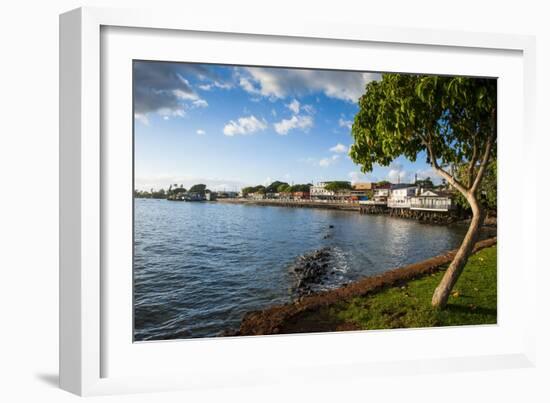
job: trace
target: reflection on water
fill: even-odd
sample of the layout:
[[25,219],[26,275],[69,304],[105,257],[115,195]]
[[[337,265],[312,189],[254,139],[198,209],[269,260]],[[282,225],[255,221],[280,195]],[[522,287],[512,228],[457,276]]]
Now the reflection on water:
[[238,327],[244,312],[290,301],[292,280],[288,269],[298,256],[325,246],[332,246],[337,254],[337,274],[326,287],[332,287],[392,268],[424,259],[457,247],[466,231],[463,226],[438,226],[422,224],[409,220],[379,216],[361,215],[355,212],[237,205],[217,203],[189,203],[160,200],[135,199],[134,313],[136,340],[165,339],[214,336],[227,329]]

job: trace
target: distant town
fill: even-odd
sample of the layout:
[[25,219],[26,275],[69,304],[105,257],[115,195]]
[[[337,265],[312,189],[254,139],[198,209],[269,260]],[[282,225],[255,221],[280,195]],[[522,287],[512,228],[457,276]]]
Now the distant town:
[[375,182],[326,181],[313,184],[301,184],[291,185],[285,182],[275,181],[267,186],[261,185],[250,187],[245,187],[239,191],[211,191],[203,184],[197,184],[188,189],[176,184],[170,186],[167,190],[135,191],[135,198],[151,198],[190,202],[217,201],[238,202],[260,204],[271,204],[291,206],[324,207],[335,207],[339,206],[360,211],[367,214],[385,214],[407,216],[411,215],[410,211],[446,213],[456,212],[457,208],[456,196],[444,180],[439,186],[434,185],[430,178],[424,179],[415,179],[414,183],[391,183],[387,181]]

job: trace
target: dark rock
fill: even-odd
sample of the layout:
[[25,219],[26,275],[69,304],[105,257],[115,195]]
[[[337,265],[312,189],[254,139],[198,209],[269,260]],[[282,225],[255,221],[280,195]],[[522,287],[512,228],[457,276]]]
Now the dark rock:
[[329,263],[333,258],[331,248],[326,247],[312,252],[297,258],[295,263],[289,269],[291,273],[295,278],[294,284],[291,290],[298,298],[302,296],[314,293],[314,286],[322,284],[324,280],[328,279],[328,271],[331,266]]

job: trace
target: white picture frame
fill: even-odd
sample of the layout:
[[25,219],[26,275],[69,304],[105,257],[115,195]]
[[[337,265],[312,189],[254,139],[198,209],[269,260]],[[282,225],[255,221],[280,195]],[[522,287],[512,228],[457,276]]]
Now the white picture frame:
[[[536,210],[522,205],[513,217],[499,214],[499,262],[499,309],[499,325],[492,327],[408,330],[319,335],[271,336],[133,344],[127,337],[129,318],[124,319],[128,304],[127,266],[122,276],[113,277],[109,269],[112,250],[106,240],[129,235],[109,233],[109,222],[124,216],[124,204],[114,205],[110,181],[128,179],[129,166],[114,169],[109,159],[113,152],[128,150],[128,143],[113,143],[106,133],[115,128],[127,131],[130,115],[111,121],[105,104],[121,112],[128,108],[128,82],[123,80],[105,80],[105,57],[111,57],[115,64],[106,66],[118,79],[128,58],[180,58],[170,55],[173,44],[192,32],[187,49],[194,52],[194,60],[222,63],[276,65],[273,53],[252,52],[248,55],[202,54],[193,40],[234,41],[278,48],[295,46],[311,50],[311,61],[295,61],[303,67],[351,68],[350,61],[322,60],[312,49],[312,43],[347,53],[390,49],[386,69],[382,62],[369,70],[461,74],[503,71],[506,91],[514,91],[518,99],[499,101],[499,162],[499,199],[499,213],[508,209],[514,184],[535,193],[534,178],[522,178],[520,185],[506,167],[508,150],[519,149],[519,161],[527,161],[534,153],[535,142],[532,120],[535,85],[534,38],[526,36],[373,27],[323,22],[288,25],[232,19],[218,20],[196,19],[161,11],[82,8],[60,15],[60,381],[62,388],[80,395],[90,395],[280,382],[294,383],[296,379],[339,379],[385,373],[390,374],[526,367],[534,365],[534,319],[524,315],[519,321],[519,310],[503,299],[514,284],[521,284],[521,307],[535,307],[536,265],[527,234],[535,234]],[[399,52],[420,52],[433,62],[430,68],[423,59],[400,70]],[[428,346],[442,346],[447,340],[476,340],[476,346],[429,350]],[[449,61],[468,58],[481,60],[478,66],[472,63],[438,64],[434,52],[449,54]],[[319,344],[340,347],[338,354],[317,357],[309,346]],[[522,144],[510,144],[505,135],[513,129],[522,133]],[[353,348],[364,344],[375,345],[369,356],[351,353]],[[131,36],[142,35],[140,55],[132,54]],[[123,288],[121,305],[113,304],[109,294]],[[301,352],[294,360],[283,360],[283,351]],[[385,343],[403,346],[389,355]],[[420,346],[415,355],[407,351],[407,345]],[[521,267],[517,272],[505,270],[511,264]],[[506,245],[517,245],[513,255]],[[105,33],[114,34],[107,41]]]

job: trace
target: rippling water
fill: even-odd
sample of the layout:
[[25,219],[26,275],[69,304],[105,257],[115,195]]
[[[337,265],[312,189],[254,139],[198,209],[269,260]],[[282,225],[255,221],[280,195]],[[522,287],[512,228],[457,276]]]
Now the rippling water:
[[287,269],[299,256],[325,246],[331,246],[336,254],[335,274],[324,287],[329,288],[402,265],[428,258],[458,246],[466,230],[464,226],[438,226],[422,224],[409,220],[379,216],[360,215],[356,212],[310,209],[271,207],[216,203],[190,203],[145,199],[135,199],[134,305],[135,341],[215,336],[226,329],[237,328],[245,312],[291,301],[292,277]]

